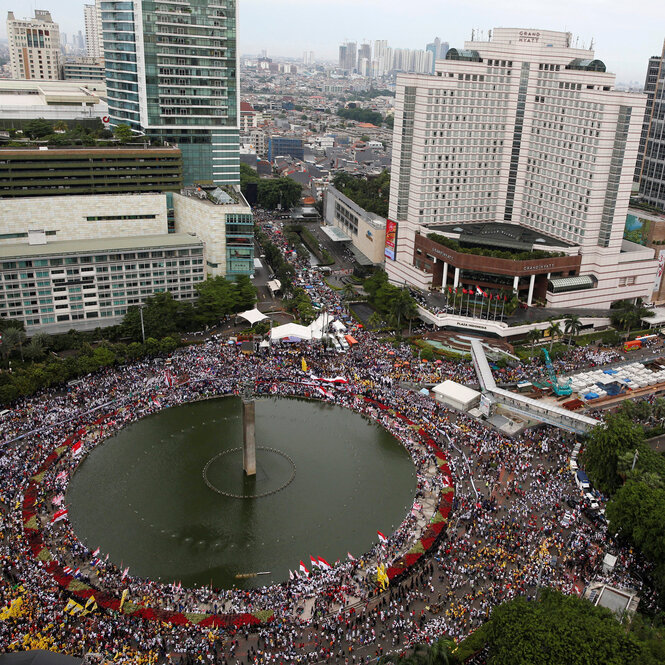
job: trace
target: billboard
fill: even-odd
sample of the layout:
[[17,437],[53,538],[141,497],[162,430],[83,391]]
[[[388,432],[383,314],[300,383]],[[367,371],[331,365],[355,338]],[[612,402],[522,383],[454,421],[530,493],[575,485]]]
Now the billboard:
[[661,288],[663,273],[665,269],[665,250],[660,250],[658,257],[658,270],[654,281],[653,290],[655,292],[659,292]]
[[385,246],[384,253],[385,257],[392,260],[396,259],[397,224],[398,223],[389,219],[386,222],[386,227]]

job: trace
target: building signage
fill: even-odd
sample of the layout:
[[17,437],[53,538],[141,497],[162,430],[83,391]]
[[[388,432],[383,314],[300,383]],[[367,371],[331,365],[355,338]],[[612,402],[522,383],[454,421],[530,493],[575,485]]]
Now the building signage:
[[384,253],[385,257],[392,260],[396,259],[397,224],[398,223],[389,219],[386,222],[386,227],[385,246]]
[[518,42],[527,43],[535,43],[539,41],[540,37],[540,32],[534,31],[520,31],[519,34]]
[[551,269],[555,267],[555,263],[549,263],[551,264],[529,265],[525,266],[521,269],[524,271],[539,270]]

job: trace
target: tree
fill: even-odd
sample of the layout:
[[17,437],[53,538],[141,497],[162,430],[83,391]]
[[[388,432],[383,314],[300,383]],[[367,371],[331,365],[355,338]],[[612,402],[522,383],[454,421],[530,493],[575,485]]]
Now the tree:
[[536,329],[531,329],[527,335],[527,339],[531,342],[531,350],[533,351],[535,347],[535,343],[541,339],[541,332]]
[[388,308],[390,313],[396,320],[396,326],[398,330],[401,330],[401,321],[403,317],[411,319],[417,314],[417,308],[415,302],[406,287],[395,290],[397,291],[391,299]]
[[22,345],[26,338],[26,335],[24,331],[18,328],[12,327],[7,327],[2,332],[2,339],[0,343],[0,352],[4,360],[8,360],[12,353],[14,353],[16,349],[19,349],[22,357]]
[[561,335],[561,325],[557,322],[552,322],[548,329],[550,336],[550,345],[549,349],[551,352],[554,341],[555,336],[558,337]]
[[522,596],[493,608],[487,630],[490,664],[531,665],[562,665],[623,665],[636,662],[641,652],[641,647],[637,639],[626,631],[609,610],[592,605],[588,600],[562,594],[546,587],[541,592],[538,601],[529,601]]
[[373,329],[377,329],[381,328],[384,324],[383,318],[379,312],[374,311],[369,318],[367,322],[368,326]]
[[132,140],[134,136],[134,134],[129,126],[125,124],[116,125],[113,131],[115,138],[122,143],[126,143]]
[[578,335],[581,330],[583,326],[580,319],[578,315],[570,315],[564,322],[564,327],[565,333],[569,335],[568,346],[570,347],[571,342],[573,337]]
[[23,126],[22,129],[25,135],[32,139],[41,139],[53,133],[53,127],[50,122],[42,118],[38,118],[27,121]]
[[34,361],[42,359],[46,354],[46,349],[44,345],[40,339],[35,336],[30,341],[23,349],[24,356],[28,359]]
[[242,312],[253,308],[257,301],[257,291],[248,275],[242,275],[237,277],[235,285],[236,287],[235,311]]
[[611,494],[621,485],[621,479],[618,473],[618,462],[621,455],[628,452],[633,452],[643,446],[645,438],[644,431],[640,425],[633,422],[621,412],[607,416],[604,423],[595,427],[589,432],[586,445],[583,454],[583,459],[587,473],[596,486],[603,492]]
[[345,300],[349,300],[357,296],[356,290],[352,283],[346,283],[343,289],[343,296]]

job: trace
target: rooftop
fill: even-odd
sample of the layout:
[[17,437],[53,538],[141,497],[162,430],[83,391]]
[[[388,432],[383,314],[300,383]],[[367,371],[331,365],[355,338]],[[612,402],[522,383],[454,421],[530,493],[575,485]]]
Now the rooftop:
[[196,237],[189,234],[160,234],[155,235],[61,241],[49,242],[45,244],[32,244],[24,243],[0,245],[0,260],[71,254],[88,254],[115,251],[149,249],[169,247],[181,247],[187,245],[203,246],[203,242]]
[[575,244],[548,236],[532,229],[515,224],[499,223],[489,222],[491,223],[451,224],[434,224],[427,227],[428,231],[433,231],[455,237],[461,243],[466,243],[498,249],[502,248],[523,250],[573,247]]

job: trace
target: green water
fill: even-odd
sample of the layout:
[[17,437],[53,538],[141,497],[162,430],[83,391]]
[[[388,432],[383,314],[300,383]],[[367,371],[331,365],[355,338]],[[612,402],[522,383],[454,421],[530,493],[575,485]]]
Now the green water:
[[[118,565],[130,566],[130,574],[193,586],[212,584],[217,587],[264,585],[288,579],[288,569],[297,569],[301,559],[309,565],[309,555],[321,556],[331,563],[346,558],[347,550],[357,557],[377,541],[376,530],[389,533],[401,522],[411,505],[416,483],[415,470],[407,453],[393,437],[382,428],[341,407],[300,400],[263,398],[256,402],[256,443],[285,452],[296,465],[295,480],[282,491],[267,497],[241,500],[218,495],[205,484],[202,474],[205,464],[222,451],[242,446],[241,401],[236,398],[222,398],[168,409],[131,425],[96,448],[81,465],[71,481],[67,496],[70,520],[79,538],[93,549],[97,547]],[[207,478],[218,488],[238,494],[256,494],[279,487],[291,477],[290,461],[274,453],[258,450],[256,480],[243,477],[241,452],[227,454],[211,462]],[[237,580],[236,574],[268,571],[272,574],[249,580]]]

